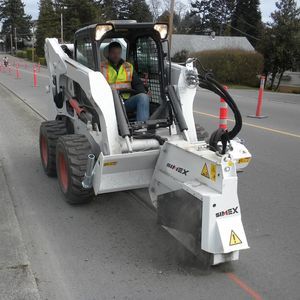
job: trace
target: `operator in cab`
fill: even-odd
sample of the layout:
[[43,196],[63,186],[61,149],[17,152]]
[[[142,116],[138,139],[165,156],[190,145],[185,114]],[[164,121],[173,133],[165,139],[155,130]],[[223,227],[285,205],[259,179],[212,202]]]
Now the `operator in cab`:
[[149,95],[147,94],[143,83],[135,71],[132,64],[123,60],[121,57],[122,52],[122,48],[120,43],[113,41],[108,46],[108,55],[107,57],[108,61],[101,63],[101,71],[112,88],[112,89],[119,90],[133,89],[135,91],[135,95],[131,95],[131,93],[123,93],[122,96],[127,113],[128,112],[136,112],[136,121],[145,121],[149,119]]

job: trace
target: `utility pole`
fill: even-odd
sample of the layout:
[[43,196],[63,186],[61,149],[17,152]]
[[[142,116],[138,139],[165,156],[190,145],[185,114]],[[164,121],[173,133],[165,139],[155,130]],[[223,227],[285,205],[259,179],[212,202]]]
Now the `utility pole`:
[[170,8],[169,25],[169,44],[171,50],[172,39],[173,29],[174,10],[175,4],[175,0],[170,0]]
[[17,53],[17,36],[16,27],[14,28],[15,38],[15,50]]
[[61,43],[65,42],[64,41],[63,36],[63,15],[62,10],[60,15],[61,19]]
[[35,27],[33,24],[32,31],[32,62],[34,62],[35,47]]
[[10,46],[11,50],[10,48],[11,55],[13,55],[13,36],[11,32],[10,34]]

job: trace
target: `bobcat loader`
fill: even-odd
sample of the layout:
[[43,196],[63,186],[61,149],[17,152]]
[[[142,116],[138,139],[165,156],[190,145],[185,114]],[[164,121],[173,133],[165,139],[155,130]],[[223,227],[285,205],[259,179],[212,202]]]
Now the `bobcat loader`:
[[[141,189],[147,189],[151,203],[157,211],[158,223],[166,229],[188,249],[197,256],[205,253],[210,265],[214,265],[238,259],[240,250],[249,249],[241,218],[241,210],[237,193],[237,171],[246,167],[252,156],[237,137],[242,125],[241,115],[235,103],[227,91],[204,69],[196,68],[197,61],[191,58],[183,65],[171,63],[168,40],[168,25],[163,23],[139,23],[132,21],[112,21],[85,27],[76,32],[74,44],[59,44],[56,38],[47,38],[45,42],[45,52],[50,78],[50,89],[57,112],[56,120],[42,122],[40,129],[40,151],[43,168],[48,176],[57,176],[61,190],[68,202],[72,204],[89,202],[94,196],[105,193]],[[100,64],[107,59],[107,45],[112,41],[118,41],[122,46],[122,58],[132,63],[137,73],[144,83],[147,90],[151,91],[150,106],[150,118],[145,122],[136,122],[134,113],[130,115],[126,113],[122,96],[123,92],[134,94],[134,90],[113,90],[100,71]],[[207,141],[199,137],[193,114],[193,103],[198,86],[209,90],[224,98],[235,117],[235,124],[230,131],[219,129],[214,132]]]

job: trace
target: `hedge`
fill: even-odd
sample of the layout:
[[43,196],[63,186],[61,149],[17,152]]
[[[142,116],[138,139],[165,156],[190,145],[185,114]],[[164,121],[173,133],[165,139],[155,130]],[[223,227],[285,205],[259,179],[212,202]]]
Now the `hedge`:
[[20,58],[27,58],[27,54],[26,51],[19,50],[16,52],[16,56]]
[[264,61],[262,55],[256,52],[237,49],[225,49],[223,50],[215,50],[198,52],[189,54],[189,57],[197,57],[205,68],[212,71],[216,79],[220,82],[224,84],[234,84],[252,86],[258,86],[259,82],[258,75],[262,73]]
[[[25,50],[18,50],[16,53],[16,57],[21,58],[28,59],[26,60],[32,61],[32,48],[28,48],[24,51]],[[35,53],[34,56],[34,62],[39,63],[42,65],[46,66],[47,65],[45,57],[38,57]]]
[[41,65],[45,65],[46,66],[47,65],[46,60],[44,57],[40,57],[39,56],[38,61]]
[[35,49],[33,48],[28,48],[26,49],[27,59],[30,61],[32,61],[32,53],[34,50],[34,61],[36,62],[38,61],[38,57],[35,52]]

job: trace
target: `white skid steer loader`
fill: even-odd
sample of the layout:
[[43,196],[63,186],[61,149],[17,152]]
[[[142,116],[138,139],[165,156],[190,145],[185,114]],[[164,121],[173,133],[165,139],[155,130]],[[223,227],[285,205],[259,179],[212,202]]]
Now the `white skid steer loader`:
[[[48,177],[57,175],[62,192],[69,203],[76,204],[88,202],[96,195],[113,192],[144,188],[148,189],[152,205],[156,208],[159,223],[197,256],[203,253],[209,257],[209,264],[213,265],[238,259],[240,249],[247,249],[248,245],[241,218],[241,212],[237,192],[237,170],[246,167],[252,156],[237,137],[242,125],[242,120],[238,108],[229,94],[209,73],[195,67],[196,60],[189,58],[185,65],[173,64],[170,60],[168,42],[168,25],[163,23],[139,23],[131,21],[111,21],[106,23],[92,25],[76,31],[74,44],[59,44],[56,38],[47,38],[45,44],[45,52],[50,78],[50,88],[57,111],[56,120],[43,122],[40,128],[40,149],[42,165]],[[150,105],[150,118],[144,122],[137,122],[134,115],[127,115],[125,108],[121,90],[113,90],[100,70],[100,63],[106,60],[107,45],[114,40],[121,44],[123,59],[133,64],[136,72],[151,92]],[[211,136],[209,141],[199,138],[193,115],[193,104],[197,86],[210,90],[225,99],[235,116],[235,126],[229,131],[217,129]],[[134,90],[126,89],[126,93],[134,94]]]

